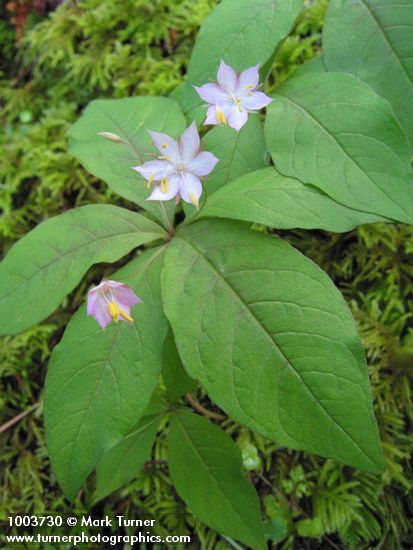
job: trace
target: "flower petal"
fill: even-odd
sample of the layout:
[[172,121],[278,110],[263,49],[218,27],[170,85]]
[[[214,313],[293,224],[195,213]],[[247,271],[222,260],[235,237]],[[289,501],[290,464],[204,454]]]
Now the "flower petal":
[[107,309],[107,305],[103,303],[99,302],[99,305],[97,309],[95,314],[93,315],[102,328],[104,330],[110,323],[112,319]]
[[179,149],[177,142],[167,134],[149,131],[149,133],[155,146],[156,146],[163,156],[167,156],[170,157],[170,160],[180,162]]
[[188,162],[194,159],[199,150],[200,144],[200,140],[195,121],[192,123],[183,133],[181,137],[179,146],[181,159],[185,162]]
[[213,83],[209,83],[200,87],[194,86],[194,88],[201,98],[205,101],[210,104],[214,104],[218,101],[224,100],[227,96],[226,92],[221,89],[217,84]]
[[206,118],[203,124],[204,125],[216,125],[219,123],[218,122],[216,118],[216,105],[211,105],[208,109]]
[[111,321],[111,317],[107,309],[107,304],[104,297],[100,291],[94,292],[98,287],[96,287],[90,291],[88,295],[87,314],[93,316],[100,325],[104,331],[106,327]]
[[209,152],[200,152],[188,165],[188,172],[189,172],[196,176],[205,176],[209,174],[214,168],[219,159]]
[[228,124],[233,128],[238,131],[240,130],[243,125],[247,122],[248,116],[248,112],[244,107],[241,112],[236,105],[234,106],[227,117]]
[[172,164],[168,161],[160,160],[155,160],[151,161],[148,161],[141,165],[131,168],[141,174],[147,180],[153,176],[153,181],[159,181],[163,178],[168,176],[172,172],[174,168]]
[[132,289],[122,289],[120,293],[118,292],[116,296],[116,299],[124,306],[130,308],[135,305],[137,304],[141,304],[142,302],[139,297],[135,295]]
[[108,281],[109,285],[113,292],[114,298],[124,305],[124,306],[129,308],[136,304],[142,303],[139,297],[135,294],[133,290],[130,286],[123,283],[119,283],[115,281]]
[[217,77],[218,83],[223,90],[233,94],[236,89],[237,85],[237,79],[238,81],[237,75],[233,68],[228,65],[221,59],[220,65],[218,70]]
[[194,204],[194,198],[196,203],[198,202],[203,190],[201,182],[196,176],[186,171],[182,176],[179,188],[179,192],[183,200],[188,203]]
[[182,176],[176,174],[172,174],[169,179],[169,189],[167,193],[162,193],[160,184],[155,187],[152,193],[146,200],[157,200],[166,201],[172,199],[177,193],[180,187],[180,183]]
[[109,289],[117,291],[116,290],[123,287],[127,287],[130,288],[129,286],[124,283],[123,283],[108,279],[104,279],[106,280],[103,280],[100,286],[104,286],[106,291],[109,287]]
[[252,95],[243,97],[242,102],[242,106],[249,110],[258,110],[263,108],[267,106],[273,99],[262,92],[252,92]]
[[247,69],[240,74],[238,80],[238,86],[237,90],[242,91],[252,91],[258,86],[259,82],[259,64]]
[[100,287],[102,283],[101,284],[96,287],[95,287],[88,292],[87,299],[87,315],[90,316],[90,315],[94,316],[95,314],[98,303],[99,297],[99,287]]
[[[87,301],[87,314],[93,316],[104,330],[111,321],[112,318],[108,310],[108,302],[115,302],[118,306],[120,310],[124,312],[130,317],[130,311],[132,306],[142,302],[128,285],[111,280],[103,280],[100,284],[89,291]],[[130,319],[124,318],[120,315],[119,320],[131,321]]]

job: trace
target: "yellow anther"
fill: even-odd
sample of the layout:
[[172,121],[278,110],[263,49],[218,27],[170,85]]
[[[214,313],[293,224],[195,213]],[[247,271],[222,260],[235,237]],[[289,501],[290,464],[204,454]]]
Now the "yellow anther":
[[194,206],[198,209],[199,205],[199,201],[194,194],[195,193],[190,192],[189,194],[191,202],[192,202]]
[[158,156],[158,159],[162,160],[166,160],[169,161],[171,157],[166,155],[162,156]]
[[115,302],[109,302],[107,305],[107,309],[109,314],[114,321],[118,323],[120,315],[124,320],[125,320],[131,323],[133,322],[133,318],[125,311],[120,309],[117,303]]
[[227,124],[227,121],[225,117],[223,112],[221,110],[217,109],[216,112],[216,116],[218,123],[223,124]]
[[117,322],[119,317],[120,312],[121,313],[118,306],[115,302],[109,302],[107,305],[107,309],[109,314],[113,320]]
[[167,144],[166,143],[162,143],[164,144],[161,144],[161,147],[165,149],[167,148]]
[[128,313],[123,310],[120,310],[119,314],[128,322],[131,323],[133,323],[133,319]]
[[251,84],[250,84],[245,87],[248,89],[252,89],[255,87]]
[[161,181],[160,187],[161,185],[161,192],[164,194],[168,193],[170,188],[169,181],[169,179],[165,177]]
[[148,188],[149,189],[152,185],[156,174],[154,173],[155,174],[151,174],[148,180],[147,179],[146,188]]
[[241,100],[240,98],[236,98],[236,101],[239,112],[240,112],[244,111],[242,109]]
[[253,93],[252,92],[248,92],[247,95],[248,96],[253,96]]

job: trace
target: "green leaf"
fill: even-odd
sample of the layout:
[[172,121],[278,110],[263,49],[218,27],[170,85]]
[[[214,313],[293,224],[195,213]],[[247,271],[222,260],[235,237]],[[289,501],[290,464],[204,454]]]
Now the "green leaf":
[[307,61],[300,65],[294,73],[294,77],[302,76],[310,74],[323,73],[327,72],[325,65],[323,55],[318,56],[313,58]]
[[[152,143],[148,130],[166,133],[177,139],[186,126],[186,120],[178,104],[173,99],[160,97],[135,97],[136,98],[94,100],[90,103],[79,120],[74,125],[69,132],[70,142],[69,152],[80,161],[89,172],[106,182],[110,188],[121,196],[135,203],[155,215],[159,220],[163,220],[160,201],[146,201],[151,192],[145,186],[145,179],[131,168],[157,157],[159,153]],[[112,132],[132,145],[111,142],[98,135],[99,132]],[[175,205],[174,200],[164,203],[168,210],[168,216],[171,220]]]
[[241,450],[242,454],[243,467],[248,471],[258,470],[260,468],[261,462],[258,452],[257,448],[253,443],[248,443],[243,445]]
[[205,189],[209,197],[229,182],[243,175],[266,166],[264,158],[265,156],[266,145],[263,130],[258,116],[251,115],[242,129],[238,133],[228,126],[216,126],[204,136],[203,141],[204,149],[213,153],[219,160],[216,166],[209,176],[205,184]]
[[289,506],[284,503],[282,506],[272,494],[267,494],[263,500],[265,511],[268,517],[272,519],[278,518],[283,520],[286,524],[290,523],[291,519],[289,512],[290,510]]
[[[219,160],[216,166],[204,183],[204,192],[201,201],[201,211],[205,200],[209,204],[209,197],[232,180],[242,175],[266,166],[265,159],[266,146],[262,127],[258,116],[251,115],[242,129],[238,132],[228,126],[216,126],[203,137],[203,148],[216,156]],[[191,205],[184,203],[184,209],[187,220],[198,215],[197,210]]]
[[83,305],[69,323],[60,343],[54,348],[49,365],[45,387],[45,421],[47,444],[54,472],[64,493],[72,500],[86,478],[105,453],[124,438],[136,425],[146,408],[160,375],[162,345],[169,327],[162,310],[159,280],[164,248],[155,248],[145,252],[113,276],[116,280],[129,284],[144,302],[133,308],[134,324],[120,323],[110,325],[104,332],[93,318],[86,316],[86,310]]
[[166,407],[166,403],[159,399],[153,400],[142,418],[130,433],[129,433],[106,453],[98,463],[96,469],[97,485],[94,503],[128,483],[138,473],[149,458],[163,412]]
[[144,416],[133,431],[127,435],[118,443],[109,449],[109,450],[98,463],[96,468],[97,478],[97,486],[94,503],[98,501],[127,484],[131,481],[149,459],[151,451],[157,432],[160,420],[163,415]]
[[274,542],[279,542],[285,539],[288,535],[292,533],[293,525],[291,514],[292,508],[288,501],[282,497],[284,502],[281,505],[272,494],[267,494],[263,499],[264,508],[266,515],[270,518],[264,525],[266,536]]
[[377,215],[350,209],[336,202],[313,186],[305,185],[296,179],[283,176],[272,167],[247,174],[230,183],[211,197],[200,212],[199,217],[215,217],[235,219],[253,222],[281,229],[297,228],[314,229],[322,229],[335,232],[342,232],[349,231],[360,225],[380,221],[390,221]]
[[211,80],[215,81],[219,64],[221,59],[237,70],[243,70],[259,63],[262,67],[273,54],[278,44],[287,36],[295,21],[302,7],[302,0],[223,0],[212,12],[201,27],[188,67],[188,84],[183,92],[186,107],[185,112],[202,103],[197,93],[192,89],[191,85],[202,85]]
[[72,210],[43,222],[13,246],[0,267],[0,317],[1,323],[0,334],[16,334],[42,320],[54,311],[92,265],[101,262],[115,262],[134,248],[157,239],[163,239],[168,236],[160,226],[137,213],[111,205],[89,205]]
[[252,486],[247,480],[242,468],[241,455],[239,449],[227,434],[201,416],[195,415],[184,410],[178,410],[172,417],[170,426],[168,460],[171,477],[178,493],[197,517],[211,528],[240,541],[255,549],[265,549],[266,547],[263,534],[258,497]]
[[213,401],[237,421],[284,445],[330,457],[353,466],[377,472],[383,469],[383,460],[372,405],[365,359],[352,316],[341,295],[324,272],[316,265],[280,239],[249,230],[246,225],[230,221],[204,220],[181,229],[168,247],[162,275],[162,291],[165,310],[174,331],[177,346],[185,368],[191,376],[199,380]]
[[[168,96],[178,102],[185,114],[186,120],[188,125],[194,121],[196,122],[197,126],[201,125],[205,119],[205,105],[194,100],[195,99],[193,88],[186,81],[182,81]],[[193,106],[188,109],[187,102],[188,95]]]
[[288,533],[288,528],[287,524],[284,520],[277,518],[268,520],[264,524],[264,530],[266,538],[270,540],[275,543],[278,543],[282,541],[287,537]]
[[166,396],[169,402],[174,402],[187,393],[192,391],[197,387],[197,382],[188,376],[183,366],[176,347],[172,330],[170,329],[164,343],[162,355],[162,375],[166,388]]
[[286,176],[295,177],[304,183],[316,186],[336,201],[351,208],[380,215],[402,222],[413,223],[413,195],[412,176],[408,144],[388,102],[381,98],[366,85],[351,75],[336,73],[318,73],[290,79],[279,88],[277,94],[268,108],[265,132],[267,143],[275,165],[279,172]]
[[409,0],[331,0],[326,15],[323,37],[323,47],[326,66],[329,71],[341,71],[353,74],[371,86],[377,93],[390,101],[398,118],[408,137],[413,149],[413,3]]
[[324,531],[322,523],[319,517],[314,517],[316,518],[311,518],[305,519],[298,521],[295,525],[298,535],[301,537],[319,538],[323,535]]

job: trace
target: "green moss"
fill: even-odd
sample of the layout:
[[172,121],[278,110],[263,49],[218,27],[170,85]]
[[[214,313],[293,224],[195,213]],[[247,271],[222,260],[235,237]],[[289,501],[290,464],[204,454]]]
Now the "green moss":
[[[0,231],[3,253],[38,222],[76,205],[93,202],[123,202],[104,185],[85,172],[67,152],[66,132],[86,104],[95,97],[123,97],[135,94],[168,94],[182,79],[198,27],[216,2],[212,0],[122,0],[85,0],[63,3],[56,11],[28,31],[20,45],[16,70],[13,31],[5,20],[0,25],[1,46],[6,53],[1,61],[0,102],[2,112],[0,174]],[[378,548],[397,549],[413,545],[411,522],[413,503],[411,461],[413,437],[409,430],[412,420],[411,386],[413,355],[413,336],[410,322],[413,302],[413,228],[378,224],[342,235],[300,231],[278,232],[327,271],[348,300],[361,333],[368,359],[375,406],[387,462],[387,470],[381,477],[363,473],[317,457],[283,449],[227,419],[221,426],[255,457],[257,468],[248,473],[263,502],[279,508],[279,532],[288,533],[280,548],[327,548],[335,544],[348,549]],[[0,436],[0,512],[69,512],[73,506],[63,498],[52,473],[44,443],[41,405],[43,381],[50,351],[59,339],[71,314],[83,300],[88,282],[108,269],[97,265],[54,315],[45,322],[16,337],[4,337],[0,353],[1,424],[40,401],[38,408]],[[174,491],[167,474],[165,439],[161,434],[154,451],[154,460],[129,485],[93,508],[93,516],[115,515],[120,509],[126,516],[145,512],[159,519],[161,533],[191,533],[204,549],[229,548],[229,544],[193,518],[184,516],[185,507]],[[292,36],[285,41],[274,63],[270,86],[277,85],[301,63],[319,52],[326,0],[309,3]],[[300,538],[294,525],[307,518],[319,518],[314,524],[324,532],[321,538]],[[75,506],[76,511],[89,510],[92,484],[86,486]],[[209,407],[208,399],[200,393],[198,397]]]

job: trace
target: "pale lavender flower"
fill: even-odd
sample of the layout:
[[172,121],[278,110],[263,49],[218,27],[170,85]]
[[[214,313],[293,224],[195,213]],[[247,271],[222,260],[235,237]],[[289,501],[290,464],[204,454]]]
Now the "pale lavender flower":
[[207,116],[204,124],[227,124],[238,131],[247,121],[249,113],[255,112],[267,106],[273,100],[264,93],[256,90],[259,84],[259,65],[256,65],[238,74],[222,60],[221,61],[217,75],[217,79],[218,83],[209,83],[199,87],[193,86],[202,99],[210,105],[207,112]]
[[140,166],[132,167],[147,180],[147,188],[155,187],[147,200],[156,200],[167,201],[179,195],[185,202],[194,204],[198,208],[200,197],[202,193],[202,185],[200,178],[208,175],[214,168],[218,160],[211,152],[200,152],[200,140],[195,121],[182,133],[179,143],[164,133],[150,132],[151,137],[155,145],[161,153],[160,157],[156,160],[146,162]]
[[88,292],[87,303],[87,314],[93,316],[104,330],[113,319],[116,322],[120,321],[133,322],[131,315],[131,307],[142,302],[128,285],[110,280],[103,280],[100,284],[93,288]]

